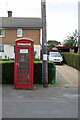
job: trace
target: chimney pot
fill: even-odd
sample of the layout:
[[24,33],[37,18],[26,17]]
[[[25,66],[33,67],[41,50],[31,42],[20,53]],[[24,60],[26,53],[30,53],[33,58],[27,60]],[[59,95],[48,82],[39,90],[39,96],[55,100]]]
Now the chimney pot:
[[8,11],[8,17],[12,17],[12,11]]

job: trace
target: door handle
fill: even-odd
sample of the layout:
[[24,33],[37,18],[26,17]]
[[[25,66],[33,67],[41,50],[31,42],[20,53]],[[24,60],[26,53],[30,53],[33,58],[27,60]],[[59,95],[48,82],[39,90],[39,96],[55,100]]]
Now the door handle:
[[19,63],[15,63],[17,64],[15,65],[19,67]]

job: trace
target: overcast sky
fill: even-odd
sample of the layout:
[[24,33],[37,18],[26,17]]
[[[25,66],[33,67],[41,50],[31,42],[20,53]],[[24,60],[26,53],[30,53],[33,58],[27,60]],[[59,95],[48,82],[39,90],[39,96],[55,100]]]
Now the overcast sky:
[[[47,16],[47,40],[56,40],[62,42],[68,34],[68,33],[72,33],[71,34],[76,30],[74,29],[78,29],[78,1],[80,0],[46,0]],[[9,10],[13,11],[13,15],[11,16],[16,17],[41,17],[41,0],[0,0],[0,17],[7,17],[7,11]]]

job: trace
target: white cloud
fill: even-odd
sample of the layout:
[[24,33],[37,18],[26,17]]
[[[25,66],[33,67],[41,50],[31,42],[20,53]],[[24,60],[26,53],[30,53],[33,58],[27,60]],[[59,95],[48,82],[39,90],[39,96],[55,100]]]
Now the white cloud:
[[[46,0],[47,8],[47,37],[48,41],[50,39],[54,40],[63,41],[63,40],[66,36],[69,33],[67,32],[71,33],[74,32],[75,29],[77,29],[78,19],[78,14],[77,16],[78,10],[78,1],[80,0]],[[13,12],[13,17],[41,17],[41,0],[0,0],[0,16],[3,17],[7,16],[7,12],[8,10],[12,10]]]
[[69,15],[71,14],[67,14],[63,13],[65,14],[54,14],[53,16],[49,15],[47,18],[47,31],[49,31],[47,35],[47,39],[50,40],[50,39],[53,40],[57,40],[62,42],[67,35],[69,31],[70,34],[71,33],[75,31],[75,28],[76,30],[78,26],[77,23],[78,25],[77,21],[78,19],[72,16]]
[[58,3],[56,4],[63,3],[69,3],[78,2],[80,0],[47,0],[47,2],[54,3]]
[[2,15],[3,16],[7,16],[7,12],[8,10],[12,10],[13,12],[13,17],[17,16],[16,17],[18,16],[19,18],[20,16],[23,17],[23,16],[27,17],[28,15],[31,16],[33,15],[36,16],[38,15],[39,17],[40,13],[39,14],[41,6],[41,1],[39,0],[33,0],[35,1],[31,0],[1,0],[2,2],[0,4],[0,17]]
[[50,40],[50,39],[53,40],[57,40],[62,42],[67,35],[69,31],[69,33],[71,33],[75,31],[75,29],[78,29],[78,0],[48,0],[50,1],[46,0],[48,1],[47,4],[47,26],[48,30],[46,31],[49,31],[47,35],[47,39]]

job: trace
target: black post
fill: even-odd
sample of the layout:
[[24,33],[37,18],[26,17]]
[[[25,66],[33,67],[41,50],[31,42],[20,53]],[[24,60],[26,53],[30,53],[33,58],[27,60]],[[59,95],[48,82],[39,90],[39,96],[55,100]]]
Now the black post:
[[43,83],[43,87],[48,87],[48,75],[47,62],[47,39],[46,35],[47,37],[46,32],[46,4],[45,0],[41,0],[41,4],[42,16],[42,77]]

